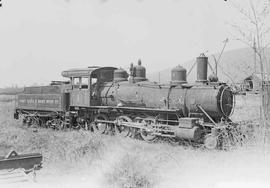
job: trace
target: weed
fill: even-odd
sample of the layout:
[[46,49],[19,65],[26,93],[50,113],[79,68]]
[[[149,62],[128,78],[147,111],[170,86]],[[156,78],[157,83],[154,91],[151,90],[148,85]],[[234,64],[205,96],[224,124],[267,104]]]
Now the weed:
[[106,182],[113,187],[121,187],[125,188],[142,187],[152,187],[154,186],[156,181],[157,181],[156,172],[156,168],[149,160],[141,158],[142,156],[138,154],[129,154],[129,153],[125,155],[116,163],[115,163],[111,171],[107,173],[106,174]]

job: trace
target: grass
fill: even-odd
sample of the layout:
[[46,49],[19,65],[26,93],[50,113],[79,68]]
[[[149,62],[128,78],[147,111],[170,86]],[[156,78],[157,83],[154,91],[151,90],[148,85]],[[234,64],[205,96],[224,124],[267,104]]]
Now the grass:
[[232,120],[237,121],[244,120],[242,127],[245,130],[249,130],[250,136],[248,142],[241,146],[229,151],[209,151],[201,149],[164,142],[153,144],[149,144],[142,141],[126,138],[122,138],[106,135],[102,136],[96,135],[86,131],[54,131],[50,129],[30,129],[22,126],[19,121],[13,119],[13,109],[15,104],[14,100],[8,99],[0,100],[0,155],[6,155],[12,148],[20,153],[41,152],[44,157],[43,169],[38,172],[37,177],[38,183],[60,187],[74,186],[85,187],[191,187],[199,186],[202,187],[213,187],[221,182],[242,181],[248,182],[251,181],[268,181],[268,175],[270,172],[270,150],[262,146],[260,141],[261,133],[257,128],[259,113],[258,109],[259,99],[257,96],[237,96],[237,105]]
[[158,168],[153,166],[153,162],[147,160],[149,159],[145,158],[142,158],[141,154],[128,153],[121,157],[119,161],[114,164],[112,168],[109,172],[105,173],[105,178],[109,185],[113,187],[146,187],[153,187],[157,181],[158,180],[155,176],[155,170]]
[[13,119],[13,115],[14,101],[10,102],[5,98],[5,102],[0,102],[0,155],[6,155],[10,150],[14,150],[20,153],[34,153],[38,152],[43,154],[44,159],[43,164],[44,168],[49,168],[57,166],[56,171],[66,170],[67,171],[71,171],[79,166],[91,165],[91,163],[97,159],[99,159],[103,152],[104,146],[101,136],[91,134],[90,132],[78,131],[58,132],[53,130],[40,128],[36,129],[30,129],[22,125],[21,122]]

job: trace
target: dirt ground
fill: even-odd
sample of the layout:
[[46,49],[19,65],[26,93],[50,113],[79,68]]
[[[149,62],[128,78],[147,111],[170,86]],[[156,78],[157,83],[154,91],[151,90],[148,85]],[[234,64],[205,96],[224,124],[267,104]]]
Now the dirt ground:
[[[215,187],[219,188],[228,187],[269,187],[270,183],[270,149],[267,143],[262,144],[261,139],[252,139],[244,145],[233,149],[229,151],[210,151],[181,144],[173,144],[162,141],[154,144],[150,144],[137,140],[106,135],[95,135],[92,133],[84,131],[67,131],[61,132],[48,129],[40,129],[36,132],[21,125],[19,121],[13,120],[12,116],[13,109],[15,104],[13,100],[8,100],[7,97],[2,96],[0,101],[0,155],[5,155],[9,150],[14,149],[20,153],[35,152],[41,152],[44,157],[43,168],[37,172],[36,183],[29,185],[11,185],[17,188],[22,187],[98,187],[156,187],[160,188],[175,187]],[[246,96],[237,96],[235,112],[232,118],[233,121],[254,120],[258,119],[260,110],[259,105],[260,98],[256,95],[248,95]]]

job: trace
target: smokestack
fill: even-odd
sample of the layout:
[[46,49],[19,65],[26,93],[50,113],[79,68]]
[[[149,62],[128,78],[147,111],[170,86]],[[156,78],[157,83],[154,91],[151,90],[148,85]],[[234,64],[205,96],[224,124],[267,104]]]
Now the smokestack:
[[207,75],[208,61],[208,57],[205,56],[203,52],[201,55],[200,53],[200,56],[196,58],[197,66],[197,78],[196,82],[200,82],[203,83],[207,82]]

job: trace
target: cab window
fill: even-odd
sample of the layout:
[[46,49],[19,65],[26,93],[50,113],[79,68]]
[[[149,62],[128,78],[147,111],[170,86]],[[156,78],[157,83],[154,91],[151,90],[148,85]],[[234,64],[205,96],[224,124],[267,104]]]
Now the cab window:
[[89,81],[88,77],[83,77],[81,80],[81,89],[88,89],[88,79]]
[[88,82],[89,78],[87,77],[74,77],[72,82],[73,88],[78,89],[88,89]]
[[73,88],[79,88],[80,84],[80,78],[78,77],[74,77],[73,80],[73,84],[72,82]]
[[97,83],[97,78],[91,78],[91,84],[93,85]]

